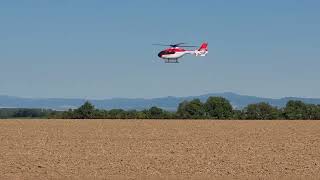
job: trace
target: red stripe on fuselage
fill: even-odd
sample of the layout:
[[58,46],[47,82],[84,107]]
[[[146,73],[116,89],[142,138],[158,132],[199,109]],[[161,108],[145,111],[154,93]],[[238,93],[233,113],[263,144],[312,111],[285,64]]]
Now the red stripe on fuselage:
[[166,52],[184,52],[187,50],[180,48],[169,48],[164,50]]

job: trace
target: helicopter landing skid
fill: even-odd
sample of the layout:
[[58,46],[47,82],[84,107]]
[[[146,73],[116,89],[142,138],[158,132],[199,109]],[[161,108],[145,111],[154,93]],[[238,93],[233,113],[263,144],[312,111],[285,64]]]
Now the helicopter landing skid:
[[165,63],[179,63],[178,59],[167,59],[166,58]]

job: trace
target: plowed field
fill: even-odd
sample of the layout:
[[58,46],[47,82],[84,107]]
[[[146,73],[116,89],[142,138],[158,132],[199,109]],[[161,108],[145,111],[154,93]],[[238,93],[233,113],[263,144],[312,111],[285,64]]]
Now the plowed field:
[[0,179],[210,179],[214,178],[244,179],[251,178],[276,179],[289,178],[316,179],[320,177],[320,121],[210,121],[188,120],[0,120]]

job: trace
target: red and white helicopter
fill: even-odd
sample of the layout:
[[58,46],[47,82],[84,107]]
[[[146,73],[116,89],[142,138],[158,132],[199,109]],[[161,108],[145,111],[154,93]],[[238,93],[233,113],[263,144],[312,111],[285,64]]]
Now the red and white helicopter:
[[187,43],[169,44],[171,45],[161,44],[154,44],[152,45],[165,46],[170,46],[170,48],[168,48],[158,53],[158,57],[159,57],[165,60],[165,63],[177,63],[179,62],[178,59],[183,57],[184,55],[189,54],[197,56],[206,56],[208,52],[208,43],[204,42],[200,47],[199,49],[193,50],[186,50],[181,47],[198,47],[196,46],[187,46],[182,44],[186,44]]

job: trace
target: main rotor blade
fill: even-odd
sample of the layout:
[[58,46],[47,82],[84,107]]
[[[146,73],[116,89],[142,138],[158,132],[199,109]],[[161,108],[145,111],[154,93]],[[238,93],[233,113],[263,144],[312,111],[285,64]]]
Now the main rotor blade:
[[153,44],[151,45],[162,46],[170,46],[172,45],[164,44]]
[[177,46],[180,47],[199,47],[197,46]]
[[194,46],[182,45],[187,43],[178,43],[176,44],[153,44],[151,45],[163,46],[178,47],[196,47],[198,46]]
[[175,47],[179,46],[180,48],[180,45],[185,44],[187,43],[176,43],[178,44],[173,44],[170,46],[175,46]]

